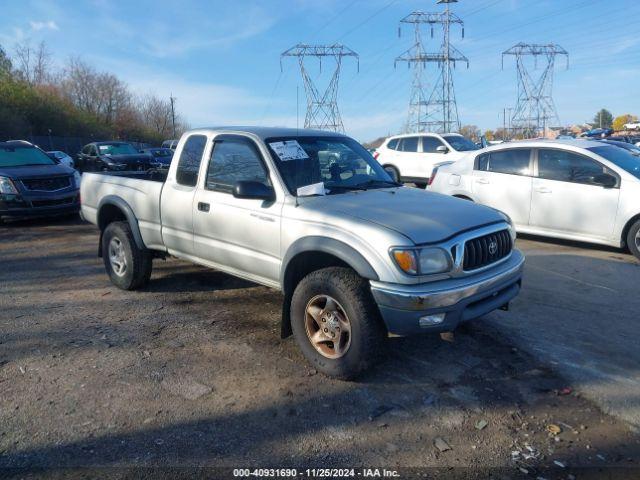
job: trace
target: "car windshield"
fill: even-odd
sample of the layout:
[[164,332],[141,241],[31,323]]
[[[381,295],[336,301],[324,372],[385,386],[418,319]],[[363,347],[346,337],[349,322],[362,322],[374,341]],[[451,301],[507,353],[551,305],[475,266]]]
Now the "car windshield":
[[137,154],[138,152],[133,146],[127,143],[114,143],[112,144],[102,144],[98,145],[100,155],[120,155]]
[[587,149],[590,151],[608,160],[637,178],[640,179],[640,154],[621,148],[614,146],[603,146],[599,147],[592,147]]
[[174,154],[173,153],[170,149],[157,149],[151,151],[154,156],[157,157],[170,157]]
[[[356,141],[347,137],[303,136],[305,137],[292,137],[270,138],[266,140],[272,157],[290,192],[298,196],[323,194],[322,183],[330,195],[353,190],[394,187],[399,185],[391,179],[369,152]],[[306,187],[316,185],[320,187],[307,193],[297,191],[302,187]]]
[[56,162],[40,150],[31,146],[21,145],[0,145],[0,167],[14,167],[36,165],[55,165]]
[[462,136],[458,135],[443,135],[443,137],[451,146],[454,150],[459,151],[471,151],[480,149],[480,147],[470,140]]

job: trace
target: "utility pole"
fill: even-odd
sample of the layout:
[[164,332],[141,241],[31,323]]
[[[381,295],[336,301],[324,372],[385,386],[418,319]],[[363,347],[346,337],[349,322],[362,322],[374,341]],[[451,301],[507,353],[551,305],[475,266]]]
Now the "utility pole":
[[502,138],[503,136],[503,141],[506,141],[506,108],[503,108],[503,133]]
[[[543,45],[519,43],[502,53],[502,63],[504,69],[504,59],[506,55],[515,56],[518,78],[517,85],[517,100],[515,110],[512,119],[514,130],[518,130],[526,139],[539,135],[540,130],[545,134],[550,121],[560,123],[552,95],[555,56],[562,55],[566,57],[566,68],[569,64],[568,52],[558,45],[554,44]],[[535,66],[540,56],[547,61],[540,77],[534,78],[530,72],[524,60],[529,57],[533,57]]]
[[[465,62],[469,67],[469,60],[450,44],[451,25],[456,24],[460,26],[464,38],[464,25],[462,20],[450,11],[449,4],[459,0],[438,0],[436,4],[445,4],[446,8],[444,13],[425,13],[418,11],[413,12],[402,19],[399,24],[413,24],[415,44],[395,59],[394,67],[400,62],[406,62],[409,68],[414,67],[414,74],[412,83],[408,117],[405,132],[435,131],[443,133],[460,130],[460,124],[454,90],[452,71],[451,67],[456,65],[456,62]],[[424,25],[430,25],[432,38],[435,25],[441,25],[443,30],[443,39],[440,52],[436,53],[427,53],[424,47],[421,30]],[[427,85],[425,73],[427,63],[436,63],[440,70],[438,79],[428,98],[426,93]]]
[[[338,88],[342,62],[345,57],[354,57],[358,62],[359,71],[359,57],[357,53],[342,44],[324,45],[314,45],[298,44],[281,54],[280,62],[282,70],[282,57],[297,57],[307,99],[307,108],[304,127],[340,132],[344,132],[344,128],[337,104]],[[305,58],[317,58],[322,72],[322,59],[329,57],[336,62],[330,82],[322,94],[314,83],[305,65]]]
[[173,139],[175,139],[176,135],[175,115],[175,111],[174,104],[176,100],[177,99],[171,95],[173,94],[170,94],[170,101],[171,109],[172,123]]

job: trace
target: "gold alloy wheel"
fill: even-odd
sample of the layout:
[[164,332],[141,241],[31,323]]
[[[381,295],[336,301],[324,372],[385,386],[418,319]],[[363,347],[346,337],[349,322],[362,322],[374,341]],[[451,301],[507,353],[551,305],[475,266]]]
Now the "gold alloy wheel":
[[336,359],[345,355],[350,347],[351,339],[351,325],[347,315],[341,305],[334,299],[327,295],[319,295],[312,298],[308,303],[305,310],[305,329],[308,337],[311,343],[318,352],[324,356],[331,359]]

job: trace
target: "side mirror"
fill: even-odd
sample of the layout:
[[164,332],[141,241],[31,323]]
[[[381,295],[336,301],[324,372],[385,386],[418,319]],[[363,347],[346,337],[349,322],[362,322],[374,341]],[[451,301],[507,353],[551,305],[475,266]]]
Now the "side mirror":
[[593,180],[596,185],[599,185],[605,188],[614,188],[617,183],[617,178],[611,174],[605,173],[601,173],[603,174],[596,175]]
[[448,153],[449,149],[445,146],[443,145],[441,145],[436,148],[436,152],[439,153],[444,154]]
[[233,190],[233,195],[235,198],[246,199],[252,199],[270,201],[275,200],[275,193],[272,187],[266,185],[260,182],[252,181],[239,181],[235,183]]

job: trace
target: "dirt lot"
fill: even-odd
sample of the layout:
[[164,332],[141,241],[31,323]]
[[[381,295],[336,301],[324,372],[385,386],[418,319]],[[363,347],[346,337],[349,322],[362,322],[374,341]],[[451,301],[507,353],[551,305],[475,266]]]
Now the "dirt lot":
[[[499,330],[479,322],[456,334],[454,344],[429,336],[390,340],[386,361],[357,382],[347,383],[328,379],[308,367],[292,339],[279,339],[280,294],[272,290],[174,260],[156,261],[151,284],[141,292],[120,292],[110,284],[96,255],[97,231],[76,220],[14,222],[0,228],[0,463],[0,476],[85,475],[86,471],[60,469],[120,467],[428,467],[447,476],[514,478],[638,478],[640,439],[627,425],[598,411],[571,383],[512,346]],[[154,478],[171,475],[162,468],[154,470]],[[107,469],[111,473],[126,476],[126,470]],[[518,317],[516,310],[495,315]]]

